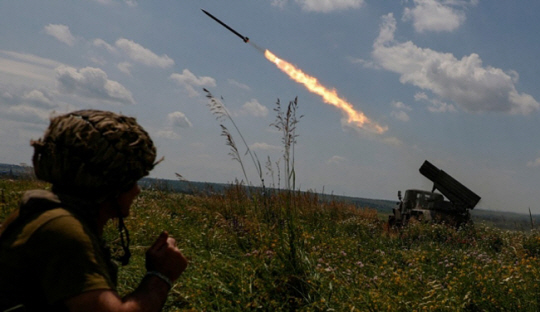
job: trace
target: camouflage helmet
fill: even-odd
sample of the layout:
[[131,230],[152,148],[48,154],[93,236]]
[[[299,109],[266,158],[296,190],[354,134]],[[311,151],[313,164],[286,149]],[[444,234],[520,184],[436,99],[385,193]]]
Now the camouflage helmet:
[[106,111],[92,110],[81,110],[52,118],[49,126],[42,139],[30,142],[34,148],[33,163],[35,173],[37,178],[51,183],[56,191],[100,202],[111,196],[126,190],[141,178],[149,174],[155,165],[156,149],[149,135],[133,118]]

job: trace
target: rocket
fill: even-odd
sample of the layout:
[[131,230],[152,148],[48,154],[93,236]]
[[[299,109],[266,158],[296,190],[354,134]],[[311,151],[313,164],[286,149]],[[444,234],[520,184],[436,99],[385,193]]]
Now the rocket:
[[229,30],[239,37],[246,43],[250,40],[248,39],[250,38],[243,36],[239,33],[223,22],[205,10],[203,9],[201,9],[204,13]]

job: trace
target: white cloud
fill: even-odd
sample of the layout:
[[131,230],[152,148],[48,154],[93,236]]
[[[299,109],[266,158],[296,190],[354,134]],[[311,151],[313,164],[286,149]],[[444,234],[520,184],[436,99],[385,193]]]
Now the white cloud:
[[181,136],[172,130],[170,129],[166,129],[168,130],[162,130],[157,132],[156,135],[159,137],[161,137],[169,139],[173,139],[173,140],[182,138],[181,137]]
[[130,69],[132,66],[133,65],[127,62],[121,62],[123,63],[119,63],[117,66],[118,69],[128,75],[131,75],[131,73]]
[[251,100],[247,102],[242,106],[241,111],[242,114],[248,114],[257,117],[264,117],[268,115],[268,108],[261,104],[255,99],[251,99]]
[[340,156],[334,155],[327,161],[327,163],[332,164],[339,164],[347,160],[346,159],[346,158]]
[[398,101],[394,101],[393,103],[392,101],[392,106],[397,109],[391,112],[391,116],[401,121],[402,121],[406,122],[410,120],[410,118],[406,111],[410,111],[412,110],[410,107],[403,103]]
[[0,50],[0,54],[3,54],[13,59],[19,60],[24,62],[33,64],[45,67],[56,67],[62,64],[62,63],[49,59],[44,58],[31,54],[22,53],[11,51],[4,50]]
[[30,80],[40,85],[44,83],[48,85],[54,85],[54,69],[62,64],[62,63],[36,56],[31,54],[27,54],[10,51],[0,50],[0,83],[7,83],[11,84],[19,82],[27,87]]
[[359,8],[364,4],[364,0],[294,0],[301,6],[303,10],[307,11],[318,12],[326,13],[334,11]]
[[87,98],[102,100],[114,103],[131,104],[135,103],[131,93],[123,86],[119,83],[113,80],[109,80],[107,74],[99,68],[87,67],[77,70],[76,68],[65,66],[61,66],[56,69],[57,82],[59,90],[64,93],[71,94],[75,94]]
[[60,65],[61,63],[29,54],[0,50],[0,120],[0,124],[5,124],[7,120],[17,122],[22,122],[27,125],[43,124],[48,121],[48,116],[51,110],[58,108],[58,104],[55,98],[55,74],[54,67]]
[[35,89],[29,92],[28,92],[23,96],[23,100],[32,104],[35,106],[42,107],[51,108],[57,106],[54,104],[54,100],[53,98],[48,92]]
[[379,36],[374,43],[372,55],[375,61],[384,69],[400,74],[400,82],[410,84],[425,90],[429,90],[443,100],[450,100],[466,111],[474,112],[493,111],[528,114],[539,109],[540,105],[532,96],[517,91],[514,84],[517,80],[516,72],[505,73],[502,69],[482,65],[482,61],[476,53],[458,59],[451,54],[439,52],[426,48],[420,48],[409,41],[402,43],[395,42],[394,35],[396,28],[396,21],[391,13],[383,16]]
[[[112,0],[93,0],[101,4],[105,5],[109,5],[113,4],[118,1]],[[123,2],[127,4],[130,7],[134,7],[138,4],[136,0],[123,0]]]
[[9,107],[7,110],[3,111],[3,115],[7,117],[8,115],[10,120],[16,120],[22,122],[30,123],[35,124],[46,124],[49,120],[50,115],[50,111],[46,109],[31,106],[27,105],[16,105],[18,106]]
[[527,162],[527,166],[530,167],[540,167],[540,157],[536,158],[535,160]]
[[287,4],[288,0],[272,0],[271,3],[272,6],[275,6],[280,8],[284,8],[285,4]]
[[45,89],[26,89],[22,88],[24,89],[5,91],[0,91],[0,107],[6,107],[12,110],[20,110],[20,108],[16,108],[22,106],[30,108],[34,108],[40,110],[49,110],[57,107],[54,97],[50,92]]
[[167,121],[164,129],[157,132],[157,136],[169,139],[176,140],[181,138],[181,135],[176,132],[175,128],[188,128],[192,127],[192,123],[189,120],[185,115],[185,114],[179,111],[178,111],[167,114]]
[[179,111],[177,111],[172,113],[168,114],[167,118],[170,125],[176,127],[183,128],[187,128],[192,127],[192,123],[189,120],[185,115],[185,114]]
[[182,74],[174,73],[169,77],[179,85],[184,87],[188,93],[189,96],[192,97],[197,96],[199,93],[195,90],[194,86],[201,88],[206,86],[211,87],[216,87],[215,79],[210,77],[205,76],[199,77],[196,76],[187,69],[184,69]]
[[93,41],[93,45],[97,47],[102,47],[106,49],[107,50],[112,53],[116,53],[117,52],[114,46],[113,46],[109,44],[105,41],[101,39],[94,39]]
[[58,106],[53,97],[48,91],[35,89],[31,90],[10,90],[10,92],[0,90],[0,115],[3,119],[31,124],[44,124],[48,122],[48,118],[51,113],[51,110],[57,108]]
[[393,146],[400,146],[404,143],[402,141],[395,137],[384,137],[382,140],[383,143]]
[[92,56],[88,59],[93,63],[100,66],[103,66],[107,64],[107,62],[104,58]]
[[176,62],[166,55],[160,56],[150,50],[135,42],[124,38],[120,38],[115,42],[114,46],[101,39],[93,39],[93,46],[104,48],[109,52],[115,55],[124,56],[135,62],[152,67],[167,68],[172,67]]
[[403,16],[403,20],[406,21],[412,20],[414,28],[417,32],[432,31],[440,32],[443,31],[452,31],[456,29],[465,22],[466,18],[464,12],[453,7],[452,5],[458,5],[458,8],[466,4],[464,2],[433,0],[414,0],[414,8],[405,8]]
[[376,69],[380,69],[380,66],[379,66],[375,63],[372,61],[367,60],[359,58],[351,58],[353,57],[349,58],[350,62],[354,64],[359,64],[363,67],[365,68]]
[[448,112],[456,112],[457,110],[454,105],[446,103],[438,99],[428,97],[426,93],[422,92],[417,92],[414,97],[416,101],[425,101],[429,104],[427,108],[431,112],[437,113]]
[[247,85],[239,82],[233,79],[228,79],[228,82],[232,85],[238,87],[238,88],[246,90],[250,90],[250,87]]
[[250,144],[250,149],[253,150],[274,151],[281,151],[282,149],[282,147],[268,144],[263,142],[257,142],[251,145]]
[[393,107],[398,109],[410,111],[413,109],[409,106],[400,101],[393,101],[392,104]]
[[116,41],[115,46],[120,50],[126,54],[132,60],[148,66],[166,68],[173,66],[175,63],[171,58],[166,55],[159,56],[150,50],[128,39],[121,38]]
[[399,120],[406,122],[410,120],[410,118],[408,114],[406,112],[402,111],[391,111],[389,115]]
[[75,42],[75,38],[71,33],[68,26],[59,24],[50,24],[44,27],[44,29],[45,33],[55,38],[59,41],[68,45],[69,46],[73,46]]

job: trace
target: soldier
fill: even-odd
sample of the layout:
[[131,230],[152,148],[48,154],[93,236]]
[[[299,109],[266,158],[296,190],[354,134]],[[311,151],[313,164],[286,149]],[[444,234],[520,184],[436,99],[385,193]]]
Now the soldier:
[[122,219],[129,214],[131,204],[140,192],[137,181],[148,174],[156,164],[156,149],[147,132],[132,118],[105,111],[91,110],[82,110],[52,118],[43,138],[30,143],[34,148],[33,162],[36,178],[52,183],[52,190],[31,190],[24,194],[19,209],[0,225],[0,311],[158,311],[162,308],[173,282],[180,276],[187,266],[187,261],[177,247],[175,240],[164,231],[146,253],[146,274],[135,291],[123,298],[116,293],[117,266],[111,259],[111,255],[102,238],[104,226],[110,219],[118,219],[121,240],[124,253],[120,260],[124,266],[129,260],[129,236]]

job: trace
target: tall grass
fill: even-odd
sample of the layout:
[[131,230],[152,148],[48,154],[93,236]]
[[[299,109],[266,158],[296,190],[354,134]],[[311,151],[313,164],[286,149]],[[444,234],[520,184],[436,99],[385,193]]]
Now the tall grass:
[[[459,229],[413,222],[399,231],[386,231],[375,210],[362,209],[340,202],[319,200],[317,194],[295,192],[288,198],[286,192],[270,194],[269,207],[276,217],[268,218],[262,211],[252,206],[256,204],[243,187],[236,186],[221,194],[193,196],[145,188],[134,204],[125,225],[130,229],[133,255],[130,265],[120,268],[119,292],[125,294],[135,289],[145,272],[144,253],[161,231],[167,229],[176,239],[183,252],[190,260],[190,265],[171,291],[164,311],[400,311],[538,311],[540,307],[540,234],[535,231],[529,233],[505,231],[480,225]],[[287,221],[281,214],[282,204],[293,200],[296,208],[295,222],[301,273],[293,268],[287,257],[289,253],[287,244],[283,244],[280,230],[287,226]],[[0,219],[16,208],[24,189],[47,188],[47,184],[34,181],[0,181],[5,200],[1,202]],[[118,232],[112,223],[105,230],[105,239],[115,245]]]
[[[261,165],[256,154],[252,152],[239,129],[223,103],[223,98],[217,99],[205,88],[211,112],[222,122],[225,119],[231,122],[246,148],[246,154],[250,155],[261,182],[262,194],[253,198],[256,206],[259,202],[256,198],[262,198],[262,207],[255,207],[257,211],[262,209],[267,219],[274,219],[279,243],[282,247],[276,255],[287,269],[294,274],[297,280],[303,280],[305,273],[302,256],[303,252],[297,224],[298,203],[295,199],[296,182],[296,174],[294,166],[295,156],[295,147],[297,135],[297,125],[302,116],[297,116],[298,102],[297,98],[290,102],[284,110],[278,98],[274,110],[276,117],[275,121],[270,125],[278,130],[282,135],[281,140],[283,147],[283,171],[285,175],[285,192],[277,193],[277,201],[268,201]],[[240,164],[243,173],[248,183],[248,192],[250,192],[246,170],[234,138],[225,125],[221,123],[222,134],[226,139],[226,145],[230,147],[231,151],[229,155]],[[268,160],[265,168],[273,175],[273,166],[268,155]],[[279,163],[277,168],[280,173]]]
[[224,124],[225,121],[229,121],[233,126],[237,134],[241,139],[246,149],[246,154],[249,154],[259,177],[262,187],[264,187],[264,179],[260,162],[256,154],[250,148],[245,139],[225,105],[223,97],[219,99],[215,98],[210,91],[204,88],[204,90],[209,101],[208,106],[211,112],[215,115],[217,120],[220,122],[220,126],[222,130],[221,134],[226,140],[226,145],[230,147],[229,155],[240,164],[248,189],[251,184],[248,178],[242,157],[234,140],[233,136],[229,130]]
[[[162,229],[169,229],[190,260],[190,266],[173,290],[165,310],[220,311],[240,311],[251,310],[274,311],[504,311],[537,311],[540,307],[538,300],[540,273],[539,265],[540,235],[503,231],[478,225],[457,230],[441,225],[414,223],[400,231],[388,232],[379,219],[375,210],[358,208],[341,202],[322,202],[316,194],[299,192],[273,193],[269,199],[269,206],[275,217],[269,218],[257,208],[243,187],[233,186],[225,193],[202,197],[145,190],[133,208],[133,212],[127,223],[132,232],[134,249],[134,267],[122,268],[122,277],[127,281],[120,287],[123,293],[135,288],[143,268],[143,251]],[[288,237],[288,220],[281,210],[288,202],[295,207],[296,258],[292,258]],[[111,236],[116,237],[115,229],[111,228]]]

